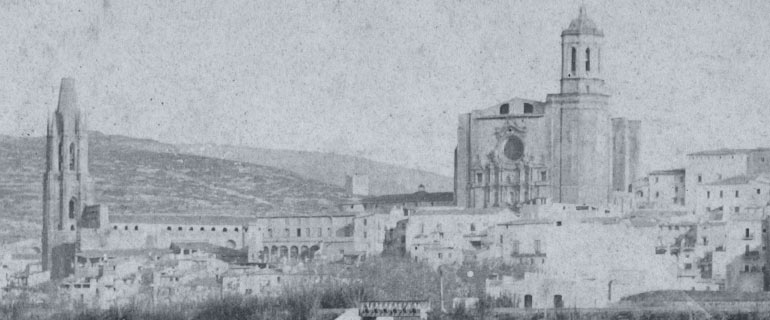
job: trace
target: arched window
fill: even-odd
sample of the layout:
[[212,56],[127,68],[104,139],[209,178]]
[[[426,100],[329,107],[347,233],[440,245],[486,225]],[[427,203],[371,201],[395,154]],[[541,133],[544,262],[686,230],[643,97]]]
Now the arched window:
[[509,104],[507,103],[500,105],[500,114],[508,114],[509,112]]
[[73,225],[71,225],[70,228],[71,231],[75,231],[75,226]]
[[126,230],[128,230],[128,226],[126,226],[128,225],[124,226],[124,230],[128,231]]
[[590,71],[590,48],[586,48],[585,55],[586,53],[586,59],[585,63],[586,71]]
[[71,143],[69,149],[69,169],[71,170],[75,170],[75,144],[73,143]]
[[576,48],[572,47],[571,50],[571,71],[574,72],[576,71],[576,58],[577,60],[576,53]]
[[473,232],[477,231],[476,230],[476,227],[474,223],[471,223],[470,227],[470,231]]
[[76,199],[74,198],[72,198],[69,203],[69,213],[68,215],[70,219],[74,219],[75,217],[76,203]]

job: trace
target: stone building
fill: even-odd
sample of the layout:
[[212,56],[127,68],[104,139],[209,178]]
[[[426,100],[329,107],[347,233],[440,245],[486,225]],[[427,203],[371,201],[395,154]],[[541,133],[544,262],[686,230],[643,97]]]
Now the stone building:
[[560,93],[547,95],[546,102],[517,98],[459,116],[457,148],[455,154],[455,199],[458,206],[472,208],[515,206],[523,204],[544,204],[550,202],[597,205],[609,204],[612,190],[628,191],[628,184],[635,179],[638,163],[640,122],[619,118],[610,120],[609,97],[604,87],[602,59],[603,33],[586,14],[585,8],[581,7],[579,15],[562,33],[561,84]]
[[723,149],[703,151],[689,154],[687,155],[686,176],[685,180],[686,188],[686,200],[687,207],[694,210],[705,207],[697,193],[702,192],[702,186],[707,184],[734,177],[741,176],[754,176],[758,174],[770,172],[770,149],[766,148],[758,148],[756,149]]
[[673,169],[669,170],[658,170],[650,172],[648,176],[636,181],[632,188],[636,207],[640,209],[683,209],[685,205],[686,201],[685,169]]

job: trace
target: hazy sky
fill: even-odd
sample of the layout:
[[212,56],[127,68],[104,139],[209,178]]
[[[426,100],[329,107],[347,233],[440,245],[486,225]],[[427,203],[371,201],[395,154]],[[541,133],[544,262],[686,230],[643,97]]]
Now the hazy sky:
[[[89,128],[107,133],[150,138],[173,143],[217,143],[350,154],[451,175],[458,114],[516,97],[544,100],[546,94],[558,92],[560,33],[578,13],[579,1],[326,1],[114,1],[59,1],[32,4],[27,1],[0,1],[0,49],[0,134],[39,136],[45,134],[46,115],[55,107],[60,77],[76,77],[81,107],[88,112]],[[585,1],[589,16],[606,32],[603,67],[612,98],[611,115],[643,120],[643,166],[645,170],[681,166],[686,153],[709,148],[770,146],[770,21],[769,1]]]

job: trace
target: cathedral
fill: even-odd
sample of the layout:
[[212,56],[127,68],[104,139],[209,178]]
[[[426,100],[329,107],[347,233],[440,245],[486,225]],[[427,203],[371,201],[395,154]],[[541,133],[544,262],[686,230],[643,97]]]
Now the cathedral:
[[614,194],[627,192],[637,173],[639,148],[640,122],[619,118],[610,119],[610,97],[605,89],[602,60],[603,31],[587,16],[585,8],[581,7],[578,15],[561,34],[561,76],[559,93],[548,94],[545,101],[516,98],[459,116],[457,148],[455,154],[455,197],[457,205],[465,208],[514,207],[526,204],[545,204],[551,202],[598,206],[609,205]]

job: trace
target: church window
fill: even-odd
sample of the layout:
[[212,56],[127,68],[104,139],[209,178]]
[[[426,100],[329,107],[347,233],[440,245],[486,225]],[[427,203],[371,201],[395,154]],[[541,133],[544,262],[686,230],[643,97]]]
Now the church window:
[[524,103],[524,113],[526,114],[530,114],[534,112],[534,109],[532,104],[528,103]]
[[577,60],[576,53],[576,48],[572,47],[571,50],[571,71],[574,72],[576,71],[576,58]]
[[586,53],[586,59],[585,63],[586,71],[590,71],[590,48],[586,48],[585,55]]
[[501,105],[499,110],[500,112],[500,114],[508,114],[509,112],[509,104],[507,103]]
[[504,146],[503,151],[504,155],[509,159],[513,161],[519,160],[523,155],[524,145],[520,138],[514,136],[510,136]]
[[69,203],[69,208],[68,215],[70,219],[74,219],[75,217],[75,212],[76,202],[75,198],[72,198]]
[[69,149],[69,169],[71,170],[75,170],[75,144],[73,143],[71,143]]

